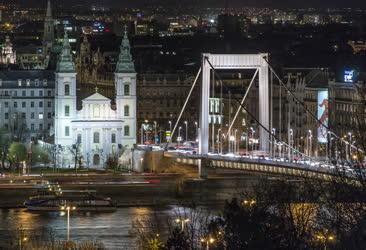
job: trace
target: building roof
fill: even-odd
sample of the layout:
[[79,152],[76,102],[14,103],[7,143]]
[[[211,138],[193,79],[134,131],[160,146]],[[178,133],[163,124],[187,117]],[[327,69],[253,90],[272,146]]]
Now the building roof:
[[84,99],[83,98],[83,103],[89,103],[94,102],[92,103],[96,102],[100,103],[101,102],[110,104],[111,100],[108,98],[104,96],[97,92],[95,93]]
[[37,79],[41,80],[46,79],[49,81],[55,81],[55,75],[54,71],[48,70],[7,70],[9,71],[2,70],[4,71],[0,71],[0,78],[3,82],[6,81],[17,81],[20,79],[24,80],[28,79],[32,81],[36,79]]

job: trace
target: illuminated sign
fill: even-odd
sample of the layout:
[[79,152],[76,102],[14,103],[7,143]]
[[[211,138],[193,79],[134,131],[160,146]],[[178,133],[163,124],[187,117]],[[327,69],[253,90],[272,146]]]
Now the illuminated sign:
[[344,73],[344,82],[353,83],[354,81],[354,77],[355,73],[354,70],[345,70]]
[[327,134],[327,129],[322,125],[328,126],[328,91],[326,90],[321,90],[323,91],[318,91],[317,110],[317,116],[318,120],[324,125],[318,124],[317,134],[318,140],[319,143],[327,143],[328,139]]

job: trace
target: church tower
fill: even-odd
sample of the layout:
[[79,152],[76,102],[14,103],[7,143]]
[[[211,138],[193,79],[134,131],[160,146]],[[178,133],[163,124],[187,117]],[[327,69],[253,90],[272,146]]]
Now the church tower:
[[47,7],[46,16],[44,21],[44,25],[43,44],[43,51],[46,61],[46,65],[47,67],[49,57],[54,41],[54,21],[52,16],[52,12],[50,0],[48,0]]
[[76,116],[76,75],[75,66],[72,59],[71,50],[67,33],[65,33],[62,46],[62,50],[58,58],[55,76],[55,127],[55,144],[59,144],[63,146],[69,146],[75,143],[72,132],[72,126],[71,122]]
[[130,50],[130,43],[128,37],[126,27],[125,29],[124,36],[121,43],[120,48],[120,52],[115,72],[115,86],[116,98],[117,114],[119,118],[123,121],[122,142],[121,141],[122,146],[127,146],[132,147],[136,142],[136,73]]

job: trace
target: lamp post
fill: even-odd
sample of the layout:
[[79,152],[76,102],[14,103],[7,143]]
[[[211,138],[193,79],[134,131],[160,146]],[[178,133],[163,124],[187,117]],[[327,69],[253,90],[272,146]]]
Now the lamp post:
[[308,132],[308,141],[309,139],[308,146],[308,150],[309,160],[310,160],[312,153],[312,132],[310,129]]
[[169,130],[171,133],[172,129],[172,121],[169,120],[168,122],[169,124]]
[[276,129],[274,128],[272,128],[272,157],[275,158],[276,156],[276,142],[277,144],[276,140],[275,135],[276,137]]
[[154,121],[154,143],[156,146],[157,142],[157,121]]
[[252,154],[254,150],[254,139],[255,131],[253,127],[250,127],[252,140]]
[[234,151],[233,149],[235,155],[237,152],[238,147],[237,146],[237,134],[238,130],[236,129],[235,128],[234,135],[234,146],[233,144]]
[[288,158],[291,163],[292,161],[292,156],[293,140],[293,129],[289,129],[289,136],[288,141],[289,139],[288,145],[289,143],[288,150]]
[[195,121],[195,141],[198,142],[198,123],[199,122]]
[[181,223],[181,227],[182,233],[184,230],[184,228],[185,224],[189,222],[191,220],[187,219],[182,219],[178,218],[174,221],[177,223]]
[[70,239],[70,210],[76,210],[76,207],[74,206],[70,207],[72,206],[64,205],[66,206],[62,206],[61,209],[62,210],[67,212],[67,241],[71,240]]
[[185,130],[185,140],[187,143],[188,139],[188,121],[184,121],[186,129]]
[[178,142],[178,146],[180,146],[181,136],[181,131],[182,127],[180,126],[178,130],[178,136],[177,140]]
[[352,132],[349,132],[348,135],[349,139],[348,137],[349,143],[349,154],[348,159],[351,159],[352,157]]
[[206,237],[208,238],[202,238],[201,241],[202,243],[206,243],[206,250],[210,250],[209,249],[210,244],[213,244],[215,241],[215,239],[211,237]]
[[220,149],[221,139],[221,128],[219,128],[217,132],[217,142],[216,140],[217,144],[217,149],[218,155],[220,153]]

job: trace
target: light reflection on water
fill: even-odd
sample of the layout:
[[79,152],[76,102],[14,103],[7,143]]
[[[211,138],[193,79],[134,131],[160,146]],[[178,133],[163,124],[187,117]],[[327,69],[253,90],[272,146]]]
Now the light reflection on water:
[[[72,212],[70,221],[71,233],[71,239],[76,241],[95,240],[101,241],[109,249],[135,249],[135,239],[129,233],[132,227],[132,222],[137,219],[147,218],[156,212],[162,219],[166,219],[175,212],[179,208],[171,206],[161,209],[157,211],[152,208],[146,207],[140,207],[118,208],[114,213],[86,213]],[[1,242],[6,242],[9,233],[21,227],[27,230],[36,230],[45,227],[51,228],[55,235],[56,239],[66,239],[66,215],[59,212],[47,213],[41,213],[29,212],[24,209],[0,209],[0,249],[2,249]]]

